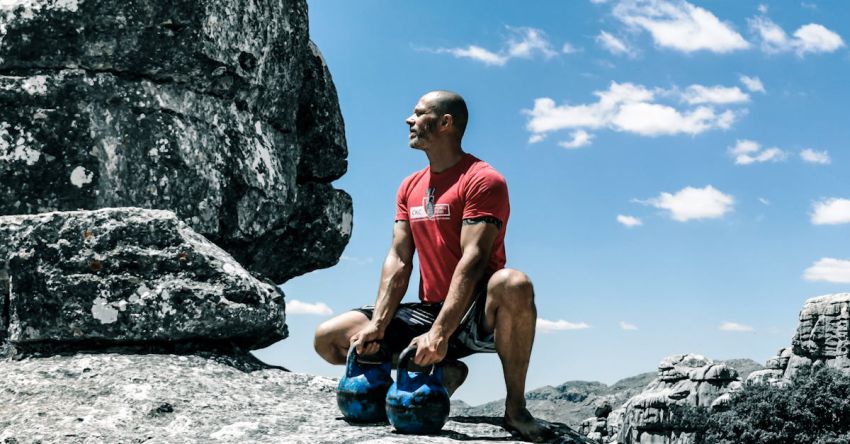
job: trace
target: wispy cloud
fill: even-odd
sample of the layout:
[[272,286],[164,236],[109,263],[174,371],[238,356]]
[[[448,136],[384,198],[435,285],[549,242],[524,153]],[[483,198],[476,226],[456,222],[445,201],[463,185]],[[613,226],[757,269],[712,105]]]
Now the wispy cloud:
[[816,151],[810,148],[806,148],[800,152],[800,156],[802,160],[808,163],[820,164],[825,165],[831,163],[831,159],[827,151]]
[[316,303],[308,303],[293,299],[286,302],[286,311],[287,315],[298,315],[302,314],[311,315],[329,315],[333,314],[332,309],[324,303],[320,302]]
[[579,49],[575,47],[575,46],[568,42],[566,42],[562,45],[561,52],[564,54],[573,54],[579,51]]
[[787,157],[787,153],[780,149],[775,147],[766,149],[762,149],[760,144],[751,140],[744,139],[742,140],[737,140],[735,145],[728,148],[728,152],[735,160],[735,164],[740,165],[748,165],[756,163],[773,162],[784,161]]
[[811,281],[823,281],[835,283],[850,283],[850,260],[844,260],[832,258],[822,258],[804,271],[804,279]]
[[813,204],[813,210],[811,216],[811,223],[817,225],[829,225],[850,223],[850,199],[836,198],[828,198]]
[[748,20],[750,29],[760,40],[762,50],[768,53],[794,52],[801,57],[810,53],[826,53],[833,52],[846,45],[840,35],[822,25],[814,23],[807,24],[799,28],[790,36],[778,25],[770,19],[764,16],[758,16]]
[[616,219],[621,224],[629,228],[643,225],[642,221],[638,218],[632,216],[624,215],[618,215]]
[[623,321],[619,322],[620,327],[622,330],[631,331],[638,330],[638,327],[634,324]]
[[343,255],[340,258],[341,261],[353,263],[359,265],[365,265],[372,264],[375,260],[371,257],[359,257]]
[[558,145],[564,148],[571,149],[575,149],[583,147],[589,145],[594,136],[590,134],[583,130],[577,130],[571,133],[571,140],[559,142]]
[[691,85],[683,92],[683,99],[688,103],[693,105],[698,104],[725,104],[744,103],[750,100],[750,96],[739,89],[738,87],[732,87],[716,86],[708,87],[701,85]]
[[572,330],[580,330],[590,328],[590,325],[584,322],[575,323],[562,320],[553,321],[539,318],[537,319],[536,328],[542,332],[548,332]]
[[636,202],[653,206],[660,209],[667,210],[672,219],[681,222],[692,220],[720,218],[733,209],[734,201],[733,196],[725,194],[710,185],[703,188],[687,187],[673,194],[663,191],[658,197],[642,201],[636,199]]
[[635,50],[622,40],[605,31],[602,31],[595,37],[598,44],[611,53],[615,55],[624,55],[630,57],[634,57],[636,54]]
[[750,77],[742,74],[739,78],[740,82],[751,92],[767,93],[762,82],[758,77]]
[[535,28],[525,27],[507,27],[508,35],[502,48],[495,51],[476,45],[470,45],[463,47],[428,49],[426,51],[442,54],[449,54],[457,58],[467,58],[491,66],[503,66],[511,60],[516,58],[531,59],[537,56],[541,56],[546,59],[554,57],[557,53],[543,31]]
[[543,140],[535,136],[566,129],[598,129],[605,128],[648,136],[687,134],[695,135],[714,128],[725,129],[730,128],[738,116],[732,109],[718,110],[712,105],[678,108],[675,103],[660,103],[659,99],[674,97],[687,101],[687,97],[705,103],[723,101],[727,103],[742,101],[741,95],[731,98],[725,87],[703,87],[693,84],[683,93],[676,88],[668,89],[650,89],[638,84],[612,82],[607,90],[594,92],[597,102],[574,105],[557,105],[553,99],[546,97],[535,99],[533,110],[522,110],[529,118],[527,128],[532,134],[532,140]]
[[743,332],[753,332],[754,328],[751,326],[738,323],[734,322],[724,322],[717,328],[722,331]]
[[708,51],[718,53],[725,53],[748,48],[750,44],[729,24],[721,21],[712,12],[682,0],[623,0],[614,7],[613,12],[614,16],[629,27],[649,32],[657,46],[687,53],[698,51]]

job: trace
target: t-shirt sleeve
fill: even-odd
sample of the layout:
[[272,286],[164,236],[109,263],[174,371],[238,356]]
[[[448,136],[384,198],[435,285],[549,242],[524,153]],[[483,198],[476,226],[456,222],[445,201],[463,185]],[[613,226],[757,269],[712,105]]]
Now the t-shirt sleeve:
[[396,210],[395,221],[405,221],[409,220],[408,207],[408,196],[407,198],[408,190],[408,181],[406,178],[401,184],[397,192],[396,205]]
[[478,172],[469,182],[465,188],[465,203],[462,219],[469,219],[485,217],[494,217],[503,223],[507,222],[509,211],[509,200],[506,180],[493,169],[485,169]]

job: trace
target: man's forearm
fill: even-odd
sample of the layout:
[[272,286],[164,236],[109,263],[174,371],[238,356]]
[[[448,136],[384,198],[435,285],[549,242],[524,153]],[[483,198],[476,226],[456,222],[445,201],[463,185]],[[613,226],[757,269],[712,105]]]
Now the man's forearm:
[[412,270],[412,264],[403,262],[398,256],[390,254],[385,260],[382,268],[380,284],[373,314],[372,321],[380,330],[383,333],[388,326],[406,292],[411,274]]
[[471,304],[475,289],[484,275],[489,257],[481,252],[476,251],[464,254],[454,271],[447,296],[443,306],[432,328],[432,332],[441,338],[448,339],[458,327],[465,312]]

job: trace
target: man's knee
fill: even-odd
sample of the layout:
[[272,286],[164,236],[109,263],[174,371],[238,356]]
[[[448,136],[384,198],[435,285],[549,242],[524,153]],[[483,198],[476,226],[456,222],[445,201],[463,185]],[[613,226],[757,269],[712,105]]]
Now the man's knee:
[[508,268],[497,271],[491,278],[488,284],[488,293],[497,300],[500,305],[507,305],[512,307],[521,308],[533,306],[534,300],[534,292],[533,285],[529,277],[524,273],[520,271]]
[[314,349],[319,355],[331,364],[340,364],[344,363],[345,357],[341,355],[337,341],[339,333],[333,319],[324,322],[317,327],[314,337]]

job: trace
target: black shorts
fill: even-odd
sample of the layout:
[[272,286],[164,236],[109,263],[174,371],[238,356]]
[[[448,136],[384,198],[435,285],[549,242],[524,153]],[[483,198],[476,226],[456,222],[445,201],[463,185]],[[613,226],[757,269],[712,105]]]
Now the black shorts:
[[[476,287],[472,304],[465,314],[458,328],[450,339],[447,359],[459,359],[475,353],[491,353],[496,352],[493,332],[486,332],[484,328],[484,314],[487,286],[485,282]],[[429,331],[442,307],[442,303],[429,304],[425,303],[401,303],[398,308],[386,331],[381,345],[383,350],[390,353],[399,353],[407,347],[413,338]],[[371,320],[374,309],[373,304],[352,310],[363,313]]]

